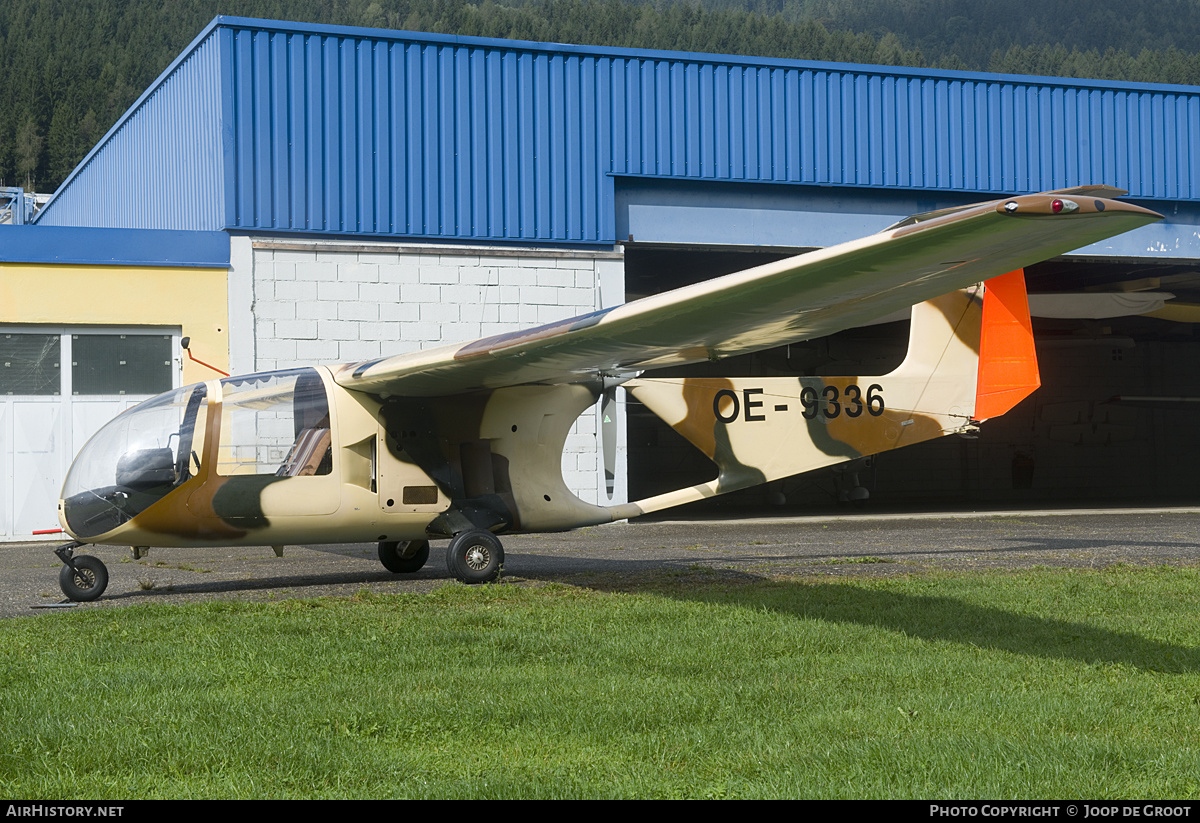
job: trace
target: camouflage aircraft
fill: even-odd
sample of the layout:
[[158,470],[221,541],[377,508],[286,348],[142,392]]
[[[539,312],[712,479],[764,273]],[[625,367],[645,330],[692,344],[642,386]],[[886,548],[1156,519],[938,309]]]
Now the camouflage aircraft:
[[[1162,218],[1154,212],[1110,198],[1126,193],[1107,187],[1082,187],[915,215],[875,235],[529,330],[356,364],[297,368],[210,381],[167,392],[118,415],[82,448],[67,476],[59,506],[60,522],[73,541],[58,548],[62,589],[72,600],[95,600],[107,586],[107,569],[94,555],[75,553],[86,544],[132,545],[136,557],[150,546],[257,545],[376,542],[381,563],[395,573],[412,573],[427,563],[430,539],[449,538],[447,570],[466,584],[496,580],[504,558],[498,534],[557,531],[620,520],[959,431],[1004,412],[1038,386],[1022,268]],[[594,506],[568,490],[560,471],[563,445],[575,419],[599,400],[609,404],[619,384],[717,464],[716,480],[626,504]],[[651,376],[655,369],[743,354],[862,325],[913,305],[908,358],[891,374],[875,376],[671,379]],[[604,443],[604,462],[611,482],[613,444]]]

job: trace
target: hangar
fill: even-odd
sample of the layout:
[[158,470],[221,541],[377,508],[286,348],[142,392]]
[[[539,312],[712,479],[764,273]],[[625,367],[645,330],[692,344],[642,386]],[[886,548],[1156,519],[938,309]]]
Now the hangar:
[[[358,360],[550,322],[882,229],[906,215],[998,196],[1096,183],[1119,186],[1167,220],[1029,270],[1044,387],[1014,413],[985,427],[977,439],[949,438],[880,458],[849,479],[828,474],[785,481],[721,504],[755,506],[770,502],[795,510],[832,503],[850,486],[866,486],[879,504],[1196,500],[1200,486],[1182,462],[1199,444],[1185,398],[1200,395],[1194,303],[1200,303],[1200,91],[1194,88],[548,44],[218,17],[198,36],[91,151],[29,226],[0,228],[3,358],[31,375],[54,365],[36,394],[28,377],[0,384],[0,445],[8,476],[0,535],[27,534],[31,523],[54,524],[24,476],[36,463],[48,489],[97,422],[82,396],[110,410],[135,401],[152,382],[121,383],[133,365],[174,385],[214,375],[179,350],[186,336],[197,359],[236,372]],[[903,320],[714,367],[731,374],[884,372],[904,329]],[[630,405],[616,490],[618,501],[706,467]],[[598,417],[590,412],[577,423],[562,462],[567,482],[586,500],[610,502],[597,458]],[[115,364],[88,385],[74,350],[102,354]]]

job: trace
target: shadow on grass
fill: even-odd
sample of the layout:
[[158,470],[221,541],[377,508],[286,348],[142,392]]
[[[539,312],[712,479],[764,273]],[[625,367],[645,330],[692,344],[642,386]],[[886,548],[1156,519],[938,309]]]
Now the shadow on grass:
[[1104,629],[1087,623],[1032,616],[1000,608],[976,605],[951,597],[914,595],[838,583],[821,584],[782,583],[763,587],[747,586],[741,589],[677,591],[663,592],[666,596],[693,601],[733,604],[751,609],[767,609],[796,617],[874,627],[929,641],[952,642],[1028,656],[1076,660],[1087,663],[1123,664],[1150,671],[1180,673],[1200,671],[1200,649],[1158,641],[1134,634]]

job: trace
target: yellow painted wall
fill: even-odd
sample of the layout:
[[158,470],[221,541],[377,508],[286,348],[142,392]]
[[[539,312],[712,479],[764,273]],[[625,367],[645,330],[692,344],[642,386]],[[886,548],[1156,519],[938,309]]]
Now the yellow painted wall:
[[[182,336],[191,338],[191,352],[198,358],[226,372],[229,367],[227,270],[218,268],[85,266],[0,263],[0,324],[99,325],[180,327]],[[218,376],[214,371],[190,360],[184,352],[182,384],[205,381]]]

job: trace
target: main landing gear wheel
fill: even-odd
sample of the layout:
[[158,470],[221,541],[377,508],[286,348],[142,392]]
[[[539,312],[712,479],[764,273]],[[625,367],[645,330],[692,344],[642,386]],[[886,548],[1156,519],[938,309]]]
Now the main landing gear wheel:
[[500,541],[492,533],[482,530],[474,530],[460,533],[451,539],[447,552],[447,566],[450,574],[463,583],[472,584],[495,582],[499,577],[504,557]]
[[383,566],[388,570],[394,573],[413,573],[418,571],[425,565],[428,560],[430,550],[428,541],[387,541],[378,543],[378,557]]
[[107,586],[109,578],[107,569],[102,561],[91,555],[78,555],[71,558],[70,563],[63,566],[60,572],[60,586],[65,595],[71,600],[84,602],[96,600],[102,595]]

